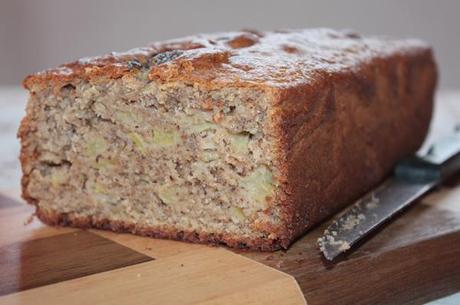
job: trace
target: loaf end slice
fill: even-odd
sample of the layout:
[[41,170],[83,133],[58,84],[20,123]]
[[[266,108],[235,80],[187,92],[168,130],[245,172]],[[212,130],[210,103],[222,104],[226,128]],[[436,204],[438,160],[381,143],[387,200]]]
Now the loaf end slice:
[[274,247],[281,222],[276,198],[278,185],[276,174],[273,127],[269,117],[271,97],[255,89],[228,88],[210,91],[203,91],[181,83],[161,84],[144,79],[140,75],[96,84],[65,85],[56,95],[46,91],[33,94],[29,103],[28,116],[21,130],[23,135],[24,195],[37,204],[37,215],[47,223],[106,228],[133,232],[139,234],[197,241],[224,243],[237,247],[259,247],[263,249]]
[[38,218],[49,224],[101,228],[144,235],[264,250],[285,248],[312,226],[358,197],[385,177],[399,158],[415,152],[424,139],[430,120],[437,70],[429,47],[417,40],[395,41],[361,37],[354,33],[320,29],[261,33],[252,31],[203,35],[160,43],[123,53],[85,59],[27,77],[23,83],[30,93],[27,114],[20,126],[23,198],[36,206]]

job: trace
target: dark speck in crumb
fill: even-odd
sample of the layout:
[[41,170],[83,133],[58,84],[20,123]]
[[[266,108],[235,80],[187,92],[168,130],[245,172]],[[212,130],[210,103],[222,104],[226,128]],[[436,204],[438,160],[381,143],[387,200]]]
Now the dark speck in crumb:
[[344,31],[345,36],[349,38],[355,39],[359,39],[361,38],[360,34],[359,34],[355,32],[350,30],[345,30],[347,31]]
[[184,267],[184,264],[180,264],[181,267]]
[[69,84],[64,85],[61,89],[62,90],[67,91],[71,91],[76,89],[75,85],[69,83]]
[[138,69],[142,68],[142,65],[139,61],[135,59],[136,60],[130,60],[127,64],[129,69]]
[[171,50],[173,51],[168,51],[160,53],[156,55],[152,58],[152,63],[158,65],[171,61],[177,58],[183,54],[183,51],[181,50]]

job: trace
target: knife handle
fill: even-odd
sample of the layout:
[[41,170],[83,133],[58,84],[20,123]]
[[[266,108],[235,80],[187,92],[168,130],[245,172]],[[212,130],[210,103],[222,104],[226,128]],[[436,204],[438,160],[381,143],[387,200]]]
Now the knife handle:
[[449,177],[454,173],[460,170],[460,135],[455,134],[450,136],[444,137],[432,144],[427,153],[423,156],[417,156],[404,159],[397,163],[395,170],[396,177],[415,183],[435,182],[440,183]]

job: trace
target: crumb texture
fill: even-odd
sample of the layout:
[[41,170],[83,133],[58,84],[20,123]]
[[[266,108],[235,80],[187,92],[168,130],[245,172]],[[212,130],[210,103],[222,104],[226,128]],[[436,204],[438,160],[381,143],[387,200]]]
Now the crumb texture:
[[40,209],[72,214],[100,221],[107,219],[145,227],[172,228],[177,231],[210,232],[217,234],[237,234],[241,236],[257,238],[267,237],[271,233],[257,227],[265,225],[276,226],[279,222],[278,210],[273,204],[277,185],[271,147],[271,128],[267,117],[269,101],[262,92],[231,88],[205,93],[184,84],[162,85],[146,81],[144,74],[139,73],[136,78],[123,79],[98,85],[85,83],[63,86],[58,96],[46,91],[32,96],[28,111],[33,118],[33,133],[23,143],[28,151],[32,151],[38,156],[23,169],[29,174],[26,193],[36,200]]

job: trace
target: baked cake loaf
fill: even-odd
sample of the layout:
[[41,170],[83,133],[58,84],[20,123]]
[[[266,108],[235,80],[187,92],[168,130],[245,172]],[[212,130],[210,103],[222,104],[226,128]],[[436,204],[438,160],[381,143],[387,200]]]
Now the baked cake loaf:
[[285,248],[308,229],[357,198],[384,179],[398,159],[416,151],[424,139],[431,117],[436,79],[436,68],[430,47],[418,40],[392,40],[362,37],[356,33],[323,29],[267,32],[246,31],[201,35],[159,43],[122,53],[84,59],[26,77],[23,85],[31,92],[26,115],[20,127],[23,198],[36,206],[36,215],[47,224],[99,228],[150,236],[265,250]]

